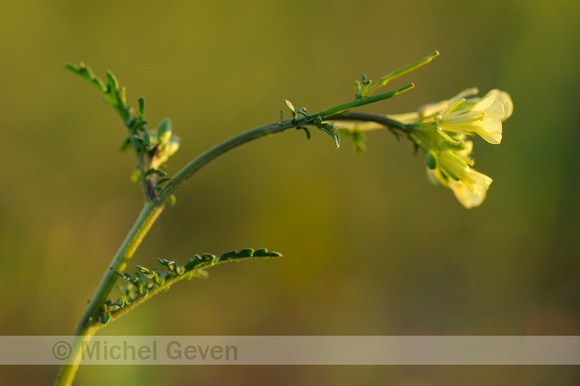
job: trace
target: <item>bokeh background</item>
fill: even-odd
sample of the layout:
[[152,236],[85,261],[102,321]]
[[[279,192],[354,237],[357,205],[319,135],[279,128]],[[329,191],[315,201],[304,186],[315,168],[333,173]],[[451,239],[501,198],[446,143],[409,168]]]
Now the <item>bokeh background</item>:
[[[483,94],[494,87],[510,92],[515,105],[514,115],[506,122],[500,147],[475,140],[476,168],[494,179],[486,202],[479,208],[464,210],[449,190],[427,182],[423,156],[412,157],[412,146],[385,131],[368,134],[368,152],[356,157],[347,141],[336,151],[328,135],[316,131],[308,142],[303,132],[290,131],[240,147],[207,167],[178,192],[177,205],[166,210],[129,265],[155,266],[157,256],[184,262],[196,253],[264,246],[284,253],[284,258],[219,266],[211,270],[209,279],[181,283],[100,331],[101,335],[578,335],[580,328],[579,174],[578,170],[580,62],[579,2],[510,0],[470,1],[171,1],[167,2],[90,0],[76,1],[0,1],[0,289],[2,296],[1,335],[69,335],[114,253],[142,207],[140,187],[128,181],[134,162],[130,153],[120,154],[118,148],[125,134],[119,119],[92,87],[63,67],[64,62],[87,62],[100,77],[110,69],[127,88],[130,102],[144,95],[151,127],[169,116],[183,146],[167,167],[172,174],[201,151],[243,130],[278,119],[283,98],[314,111],[352,99],[354,82],[364,71],[372,80],[439,49],[441,56],[432,63],[392,83],[395,88],[414,81],[416,89],[366,110],[387,113],[411,112],[420,105],[446,99],[467,87],[478,86]],[[470,384],[578,384],[580,380],[576,366],[426,367],[403,366],[105,367],[81,367],[77,384],[378,384],[411,385]],[[0,368],[0,384],[50,384],[57,373],[56,366]]]

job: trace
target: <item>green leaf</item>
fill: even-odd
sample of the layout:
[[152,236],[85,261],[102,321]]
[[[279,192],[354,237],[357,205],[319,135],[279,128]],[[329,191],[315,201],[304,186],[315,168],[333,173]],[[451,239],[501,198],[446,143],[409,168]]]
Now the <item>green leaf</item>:
[[71,63],[66,63],[64,64],[65,68],[66,68],[78,74],[80,67],[78,65]]
[[117,270],[114,272],[117,274],[125,280],[132,282],[133,282],[137,279],[136,278],[132,278],[134,277],[128,273],[123,273]]
[[78,66],[73,64],[65,64],[66,68],[76,73],[82,77],[87,80],[100,90],[102,93],[106,93],[105,87],[103,83],[99,78],[95,77],[91,69],[82,62]]
[[362,76],[362,84],[366,86],[370,84],[371,84],[372,81],[368,79],[365,73],[363,73]]
[[140,97],[138,100],[138,116],[143,119],[145,107],[145,101],[143,97]]
[[190,259],[184,266],[185,271],[191,271],[196,265],[196,259]]
[[118,81],[112,72],[108,71],[106,75],[107,79],[107,92],[112,94],[117,92],[119,89],[119,85]]
[[160,175],[158,176],[164,177],[168,174],[162,170],[153,168],[151,168],[147,170],[146,175],[147,176],[149,176],[153,174]]
[[296,112],[296,111],[292,103],[288,100],[284,99],[284,102],[290,110],[295,116]]
[[[157,142],[154,140],[155,141],[150,140],[152,139],[149,132],[145,131],[147,132],[143,133],[142,142],[143,146],[145,147],[146,151],[150,151],[152,148],[154,144],[153,142]],[[139,138],[141,137],[136,137]]]
[[171,137],[173,129],[172,126],[171,122],[169,118],[165,118],[159,125],[158,127],[156,136],[160,144],[164,144],[168,143]]
[[362,84],[358,80],[354,82],[355,95],[355,99],[357,99],[361,97],[362,95]]
[[[169,177],[161,177],[156,183],[156,189],[160,190],[164,187],[161,186],[166,182],[170,181],[173,178]],[[174,206],[176,199],[173,194],[170,198],[170,202],[172,206],[173,204]]]
[[252,257],[254,252],[254,250],[250,248],[244,248],[246,249],[241,249],[241,250],[237,252],[237,256],[240,257]]
[[282,255],[281,253],[273,251],[269,251],[265,248],[262,248],[255,250],[253,254],[253,257],[281,257]]
[[299,114],[303,115],[306,118],[308,118],[309,115],[307,109],[303,107],[304,108],[300,108],[296,110],[296,113]]
[[225,259],[237,256],[237,252],[235,250],[231,250],[231,251],[226,252],[220,255],[219,257],[223,259]]
[[149,122],[145,120],[144,120],[142,116],[137,116],[130,119],[128,124],[127,126],[130,130],[131,132],[136,134],[139,131],[145,132],[144,126]]
[[317,124],[313,122],[314,126],[315,125],[321,130],[325,132],[332,137],[336,148],[340,148],[340,138],[337,132],[337,131],[336,127],[330,124],[326,123]]
[[332,131],[330,135],[331,135],[334,141],[335,147],[338,149],[340,146],[340,138],[338,134],[336,132]]
[[304,130],[306,134],[308,140],[311,139],[311,134],[308,128],[304,126],[299,126],[295,129],[300,130]]
[[126,137],[123,141],[120,146],[120,151],[124,151],[128,150],[131,146],[132,144],[131,137]]
[[125,296],[122,296],[113,304],[120,308],[124,307],[126,303],[126,299]]
[[[116,96],[118,103],[119,101],[119,106],[122,106],[125,110],[126,108],[127,103],[126,98],[126,88],[124,87],[122,87],[117,91]],[[130,115],[130,113],[129,115],[127,111],[127,119]]]
[[156,294],[165,289],[169,289],[172,284],[185,278],[198,277],[207,277],[207,273],[205,269],[221,263],[255,257],[260,258],[277,257],[282,256],[280,253],[261,248],[255,250],[250,248],[245,248],[238,251],[232,250],[217,256],[208,253],[204,253],[188,260],[185,265],[181,266],[174,260],[170,260],[157,258],[158,262],[167,269],[162,272],[137,265],[134,275],[117,271],[114,272],[130,283],[125,286],[118,287],[125,294],[116,301],[107,300],[101,314],[104,321],[109,321],[121,308],[129,306],[134,302],[140,299]]
[[153,279],[156,285],[163,285],[165,282],[165,278],[160,275],[159,272],[155,271],[154,270],[154,274]]
[[106,313],[102,313],[99,315],[99,319],[100,323],[105,324],[106,324],[110,321],[111,317],[111,312],[104,312]]
[[150,273],[150,270],[142,266],[138,265],[136,267],[138,271],[144,274],[146,274]]
[[254,251],[253,256],[258,257],[263,257],[268,256],[268,252],[266,248],[259,248]]

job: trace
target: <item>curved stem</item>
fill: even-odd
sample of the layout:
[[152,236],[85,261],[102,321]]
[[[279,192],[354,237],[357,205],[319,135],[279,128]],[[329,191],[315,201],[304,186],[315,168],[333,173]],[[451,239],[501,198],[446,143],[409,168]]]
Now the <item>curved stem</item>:
[[362,112],[348,111],[326,118],[330,121],[339,121],[343,120],[348,121],[354,121],[373,122],[383,126],[388,129],[398,138],[399,134],[397,131],[402,132],[414,145],[416,149],[421,148],[426,154],[429,150],[425,145],[415,129],[415,125],[408,124],[384,115],[372,113]]
[[303,123],[305,119],[299,120],[287,120],[280,122],[272,123],[260,126],[237,135],[211,148],[193,160],[178,172],[159,193],[154,202],[159,203],[166,202],[169,198],[184,182],[190,178],[200,169],[214,159],[230,150],[253,140],[292,128],[296,127]]
[[144,208],[113,259],[77,326],[74,335],[84,338],[75,340],[72,345],[71,355],[66,363],[61,368],[55,385],[71,385],[81,360],[85,342],[100,328],[104,326],[98,319],[102,307],[114,286],[118,276],[114,271],[123,271],[127,263],[163,209],[171,194],[184,182],[203,166],[220,155],[236,147],[255,139],[295,127],[304,122],[300,121],[288,120],[283,122],[264,125],[240,134],[225,141],[202,154],[181,170],[167,185],[154,200],[146,202]]
[[[307,123],[307,118],[301,118],[263,125],[245,132],[233,137],[210,149],[193,160],[174,176],[162,190],[156,198],[156,202],[165,202],[183,183],[197,172],[201,168],[212,160],[226,152],[242,144],[258,138],[286,130],[290,128],[298,127]],[[354,119],[355,114],[365,114],[347,111],[350,109],[390,98],[413,88],[414,84],[410,84],[399,89],[389,92],[362,98],[328,108],[311,116],[318,116],[323,120]],[[403,124],[383,116],[383,122],[398,123],[401,130]],[[382,116],[374,114],[372,118],[377,119]]]
[[[56,383],[58,385],[70,385],[75,377],[86,344],[98,329],[104,326],[99,320],[101,310],[115,284],[118,277],[115,271],[122,272],[130,259],[174,192],[200,169],[217,157],[241,145],[259,138],[294,128],[309,124],[308,117],[281,121],[260,126],[237,135],[211,148],[193,160],[178,172],[159,193],[154,199],[146,201],[144,208],[113,259],[78,324],[74,333],[79,338],[73,340],[71,355],[67,361],[61,368]],[[312,116],[319,116],[322,120],[339,119],[363,119],[363,113],[353,113],[346,110],[389,98],[412,88],[411,84],[400,89],[378,95],[361,98],[323,110]],[[402,124],[383,116],[381,119],[388,128],[392,126],[404,130]]]
[[71,344],[71,354],[67,361],[61,368],[55,385],[70,385],[75,377],[82,355],[85,345],[84,345],[97,330],[103,326],[98,319],[102,307],[115,284],[117,277],[115,270],[123,271],[127,262],[133,255],[135,251],[163,209],[165,205],[158,205],[148,202],[145,205],[141,213],[119,249],[105,273],[98,287],[83,314],[75,330],[74,335],[84,339],[75,339]]

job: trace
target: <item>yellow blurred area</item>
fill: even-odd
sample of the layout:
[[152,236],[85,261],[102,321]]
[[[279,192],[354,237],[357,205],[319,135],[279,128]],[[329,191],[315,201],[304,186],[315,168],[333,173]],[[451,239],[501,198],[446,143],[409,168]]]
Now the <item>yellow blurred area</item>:
[[[572,335],[580,333],[580,205],[578,201],[580,185],[576,147],[580,141],[580,120],[578,99],[580,54],[577,1],[490,0],[485,2],[443,1],[192,1],[150,2],[128,0],[0,1],[0,251],[1,335],[70,335],[112,257],[142,207],[140,187],[128,181],[135,161],[118,150],[125,133],[119,118],[90,85],[64,68],[63,64],[85,62],[101,77],[110,69],[127,89],[131,104],[144,95],[150,129],[169,116],[182,145],[167,167],[172,174],[204,150],[239,132],[278,119],[284,98],[312,112],[352,99],[354,82],[364,71],[372,80],[439,49],[441,56],[428,65],[393,82],[393,89],[414,81],[416,89],[364,110],[399,114],[444,99],[475,85],[484,93],[496,87],[511,93],[515,113],[504,125],[503,143],[497,147],[475,139],[476,168],[495,179],[483,206],[466,211],[448,190],[426,181],[423,155],[412,156],[412,146],[385,131],[368,133],[368,152],[356,157],[346,139],[338,151],[327,134],[313,130],[310,142],[301,131],[289,131],[245,145],[210,164],[177,192],[177,206],[167,208],[128,266],[156,267],[156,257],[185,262],[196,253],[221,253],[232,249],[265,247],[284,253],[284,258],[225,265],[210,270],[210,279],[180,283],[99,332],[108,335]],[[296,384],[379,384],[412,385],[469,384],[578,384],[580,376],[574,367],[346,367],[97,366],[80,368],[77,384]],[[5,367],[0,373],[0,384],[47,384],[56,377],[57,367]]]

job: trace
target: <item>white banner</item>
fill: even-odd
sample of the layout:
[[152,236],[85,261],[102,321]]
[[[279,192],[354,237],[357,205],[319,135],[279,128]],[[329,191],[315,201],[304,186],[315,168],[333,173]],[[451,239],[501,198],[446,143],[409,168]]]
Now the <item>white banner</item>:
[[[84,345],[82,365],[580,365],[580,336],[96,336]],[[70,358],[73,336],[0,336],[0,365],[59,365]]]

